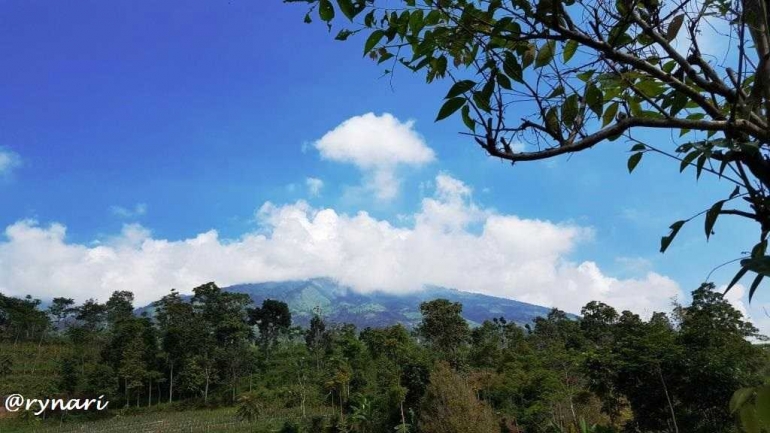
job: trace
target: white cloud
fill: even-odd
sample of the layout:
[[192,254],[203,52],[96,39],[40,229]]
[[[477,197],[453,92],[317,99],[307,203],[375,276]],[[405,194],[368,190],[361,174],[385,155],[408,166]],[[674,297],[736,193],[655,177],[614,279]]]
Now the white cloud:
[[[735,308],[743,314],[744,316],[749,317],[748,310],[743,300],[747,292],[745,287],[740,284],[735,284],[727,294],[725,294],[724,299],[730,302],[733,306]],[[716,289],[716,292],[723,293],[727,286],[723,285]]]
[[636,279],[620,279],[606,276],[594,262],[573,263],[568,256],[578,245],[594,236],[591,228],[501,214],[473,203],[471,188],[445,173],[436,177],[434,193],[423,200],[419,211],[402,219],[410,224],[399,227],[363,212],[348,216],[329,208],[314,208],[304,201],[283,205],[266,203],[256,212],[260,228],[235,240],[223,240],[212,230],[178,242],[156,238],[140,224],[126,225],[120,234],[95,246],[67,242],[65,228],[60,224],[43,225],[25,219],[5,228],[6,240],[0,240],[0,291],[14,295],[67,296],[82,300],[91,296],[105,300],[113,290],[133,290],[139,304],[147,303],[176,288],[184,292],[206,281],[216,281],[219,285],[328,276],[363,292],[381,289],[402,293],[430,284],[507,297],[576,312],[589,300],[601,300],[621,309],[630,309],[643,313],[669,309],[671,298],[682,294],[674,281],[651,271]]
[[364,186],[375,192],[379,200],[392,200],[398,193],[400,184],[395,171],[401,166],[421,166],[434,160],[436,154],[426,144],[424,140],[414,129],[414,121],[402,122],[387,112],[380,117],[371,112],[363,115],[352,117],[327,133],[314,143],[322,158],[334,161],[353,164],[363,172],[365,177]]
[[21,157],[16,153],[4,147],[0,147],[0,177],[9,175],[15,169],[21,166]]
[[[748,288],[739,283],[731,288],[724,297],[734,308],[743,314],[744,318],[751,322],[766,334],[770,335],[770,318],[768,311],[770,311],[770,303],[760,303],[756,297],[750,303],[748,299]],[[725,284],[718,287],[716,291],[723,294],[727,286]]]
[[312,177],[308,177],[306,180],[306,184],[308,191],[311,196],[319,196],[322,188],[323,188],[324,184],[323,180],[316,178]]
[[132,208],[127,208],[120,206],[111,206],[110,211],[115,215],[122,218],[134,218],[142,216],[146,214],[147,210],[147,205],[144,203],[138,203]]
[[[748,302],[748,289],[740,283],[733,286],[724,298],[731,303],[733,307],[742,313],[745,319],[753,323],[760,331],[764,335],[770,336],[770,303],[761,303],[755,297],[752,302]],[[727,286],[725,284],[718,287],[716,291],[723,294]]]
[[510,142],[511,150],[514,152],[523,152],[527,149],[527,145],[523,142],[519,141],[515,141],[511,143]]
[[653,263],[649,259],[641,257],[617,257],[615,260],[616,262],[623,271],[634,274],[646,273],[653,268]]

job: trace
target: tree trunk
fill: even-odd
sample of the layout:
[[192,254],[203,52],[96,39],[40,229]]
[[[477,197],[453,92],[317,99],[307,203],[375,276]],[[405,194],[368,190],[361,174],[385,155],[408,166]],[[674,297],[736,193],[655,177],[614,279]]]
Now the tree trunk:
[[658,365],[657,369],[663,388],[668,404],[673,423],[675,433],[679,433],[678,427],[672,403],[663,377],[662,372],[659,365]]
[[173,380],[174,374],[173,376],[174,370],[174,365],[172,362],[170,372],[169,391],[169,402],[170,404],[173,400]]
[[207,372],[206,377],[205,387],[204,394],[204,404],[207,404],[207,400],[209,388],[209,375]]
[[405,417],[403,405],[403,400],[401,400],[400,405],[400,410],[402,425],[402,429],[405,433],[406,431]]

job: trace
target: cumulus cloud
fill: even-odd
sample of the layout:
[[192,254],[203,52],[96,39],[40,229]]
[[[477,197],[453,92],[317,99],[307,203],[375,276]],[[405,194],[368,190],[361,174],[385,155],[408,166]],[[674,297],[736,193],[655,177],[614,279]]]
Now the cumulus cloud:
[[316,178],[312,177],[308,177],[306,180],[306,184],[308,191],[311,196],[319,196],[322,188],[323,188],[324,184],[323,180]]
[[324,135],[314,143],[322,158],[333,161],[354,164],[364,175],[364,186],[375,193],[379,200],[389,200],[397,196],[400,184],[396,172],[400,166],[421,166],[435,160],[435,154],[431,148],[427,146],[424,140],[414,129],[414,121],[402,122],[387,112],[379,117],[371,112],[363,115],[352,117]]
[[145,215],[147,211],[147,205],[144,203],[138,203],[132,208],[128,208],[120,206],[113,206],[109,208],[112,214],[122,218],[134,218]]
[[[745,319],[751,322],[765,335],[770,336],[770,303],[763,303],[755,297],[752,302],[748,302],[748,289],[740,283],[733,286],[725,296],[726,300],[731,303],[734,308],[742,313]],[[725,283],[716,289],[718,292],[723,293],[727,286]]]
[[16,153],[4,147],[0,147],[0,178],[9,175],[12,171],[21,166],[21,157]]
[[[724,297],[724,299],[730,302],[734,308],[741,312],[745,317],[750,319],[751,315],[749,309],[744,301],[744,299],[747,295],[746,287],[741,284],[737,284],[731,288],[731,289]],[[718,292],[723,293],[727,286],[728,285],[721,285],[717,290]]]
[[569,223],[558,223],[502,214],[474,203],[471,188],[447,174],[439,174],[433,183],[433,194],[423,200],[407,227],[400,227],[362,212],[350,216],[328,208],[315,208],[303,201],[280,205],[267,202],[257,210],[259,229],[234,240],[224,240],[213,230],[179,241],[154,238],[151,232],[139,224],[125,225],[121,233],[95,246],[68,242],[65,227],[59,224],[44,225],[30,220],[19,221],[5,229],[5,239],[0,241],[0,291],[14,295],[32,294],[39,297],[66,296],[81,300],[93,296],[105,300],[113,290],[133,290],[140,305],[157,299],[174,287],[184,292],[208,280],[222,285],[327,276],[362,292],[381,290],[404,293],[431,284],[511,298],[577,312],[589,300],[601,300],[621,309],[629,309],[642,313],[669,309],[671,297],[680,296],[680,288],[670,278],[651,272],[634,279],[620,279],[605,275],[595,262],[573,263],[568,256],[581,243],[592,238],[594,230]]

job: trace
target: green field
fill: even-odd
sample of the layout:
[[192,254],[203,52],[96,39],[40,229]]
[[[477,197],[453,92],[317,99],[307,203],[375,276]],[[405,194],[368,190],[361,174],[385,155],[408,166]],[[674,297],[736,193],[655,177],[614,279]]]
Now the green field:
[[[302,421],[301,411],[297,408],[271,411],[254,422],[245,422],[236,417],[236,408],[221,408],[209,410],[194,410],[174,412],[157,412],[123,416],[117,415],[105,420],[77,422],[59,422],[55,420],[39,421],[29,425],[17,420],[0,421],[0,433],[67,433],[82,432],[95,433],[99,432],[120,433],[150,433],[224,432],[279,432],[286,421]],[[308,413],[307,417],[330,415],[319,413]]]
[[37,395],[53,395],[56,390],[56,384],[59,379],[58,366],[62,352],[67,349],[64,344],[50,343],[38,344],[29,342],[11,343],[0,342],[0,396],[24,390],[25,393]]

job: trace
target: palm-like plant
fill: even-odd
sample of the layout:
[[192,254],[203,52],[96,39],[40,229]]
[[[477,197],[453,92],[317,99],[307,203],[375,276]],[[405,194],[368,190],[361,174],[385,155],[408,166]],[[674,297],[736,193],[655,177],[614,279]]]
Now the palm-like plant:
[[353,411],[350,418],[355,429],[360,433],[367,433],[372,422],[373,414],[373,407],[369,400],[364,396],[355,407],[354,405]]
[[238,407],[236,413],[237,416],[242,420],[250,422],[254,422],[264,411],[264,406],[255,392],[249,392],[242,395],[238,398]]

